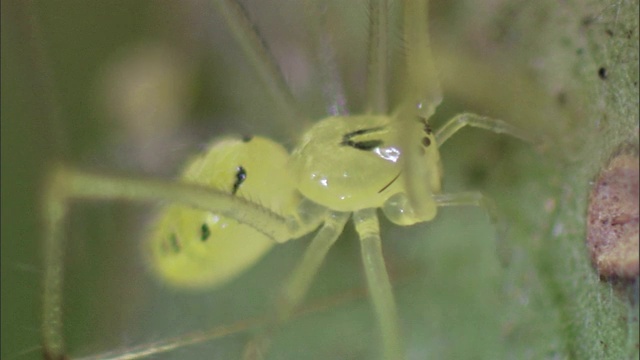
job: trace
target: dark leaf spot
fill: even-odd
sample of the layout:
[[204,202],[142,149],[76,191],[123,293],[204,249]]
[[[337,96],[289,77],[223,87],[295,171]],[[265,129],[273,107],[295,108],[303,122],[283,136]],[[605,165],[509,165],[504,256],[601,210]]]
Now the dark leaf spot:
[[607,71],[608,70],[604,67],[600,67],[598,70],[598,75],[602,80],[606,80],[608,76]]

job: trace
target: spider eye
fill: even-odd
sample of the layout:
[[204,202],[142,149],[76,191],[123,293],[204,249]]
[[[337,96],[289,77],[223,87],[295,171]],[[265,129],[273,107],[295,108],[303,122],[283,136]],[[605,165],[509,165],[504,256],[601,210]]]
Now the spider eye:
[[210,237],[211,233],[210,229],[206,223],[201,226],[201,241],[205,241]]
[[422,140],[422,145],[425,147],[427,147],[431,145],[431,141],[429,137],[424,137]]

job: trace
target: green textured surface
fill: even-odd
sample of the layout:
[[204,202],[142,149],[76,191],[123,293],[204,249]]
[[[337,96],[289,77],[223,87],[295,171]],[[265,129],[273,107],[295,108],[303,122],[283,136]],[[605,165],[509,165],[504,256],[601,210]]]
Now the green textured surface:
[[[584,247],[585,219],[589,182],[622,142],[638,143],[638,1],[432,1],[430,28],[446,99],[433,121],[435,126],[459,111],[471,111],[505,119],[546,138],[546,145],[536,149],[517,141],[478,130],[466,130],[442,147],[446,191],[481,190],[495,198],[511,229],[501,249],[510,264],[501,266],[491,224],[479,209],[444,209],[434,222],[402,229],[382,221],[386,260],[393,273],[402,324],[411,359],[615,359],[638,358],[638,287],[620,291],[598,279],[590,264]],[[168,2],[122,1],[102,3],[2,1],[2,360],[39,358],[39,283],[41,275],[37,211],[39,190],[48,163],[57,156],[53,149],[57,128],[63,135],[68,160],[84,168],[121,173],[151,173],[166,177],[175,172],[180,158],[199,149],[212,136],[233,133],[258,133],[277,137],[290,147],[295,141],[270,124],[276,114],[220,20],[195,1],[189,7]],[[269,310],[269,301],[309,239],[282,245],[237,281],[214,292],[181,294],[156,283],[146,271],[138,245],[152,207],[81,203],[72,212],[66,297],[66,330],[71,355],[81,356],[117,349],[264,314]],[[166,139],[142,125],[141,135],[134,137],[104,109],[101,86],[110,66],[138,47],[152,44],[173,53],[187,85],[184,111]],[[270,358],[368,359],[378,352],[375,323],[367,298],[360,297],[290,321],[275,338]],[[310,115],[318,119],[323,113],[322,92],[309,62],[303,9],[291,1],[278,7],[247,5]],[[363,96],[365,7],[360,4],[339,10],[331,24],[350,102],[356,112]],[[364,287],[358,244],[350,225],[332,252],[309,296],[310,301]],[[171,353],[157,358],[237,358],[250,333],[240,333]],[[135,158],[147,152],[167,161],[156,164]],[[599,68],[606,68],[606,80],[598,77]]]

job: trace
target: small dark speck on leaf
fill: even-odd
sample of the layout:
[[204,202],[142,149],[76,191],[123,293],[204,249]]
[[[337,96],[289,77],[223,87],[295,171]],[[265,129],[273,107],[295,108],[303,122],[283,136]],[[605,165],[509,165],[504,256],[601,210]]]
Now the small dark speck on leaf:
[[608,76],[607,71],[608,70],[604,67],[600,67],[598,70],[598,75],[602,80],[606,80]]
[[595,21],[595,17],[591,15],[584,16],[581,22],[582,26],[588,27],[589,26]]
[[562,106],[566,105],[568,100],[567,98],[567,94],[564,92],[559,92],[557,96],[557,100],[559,105]]

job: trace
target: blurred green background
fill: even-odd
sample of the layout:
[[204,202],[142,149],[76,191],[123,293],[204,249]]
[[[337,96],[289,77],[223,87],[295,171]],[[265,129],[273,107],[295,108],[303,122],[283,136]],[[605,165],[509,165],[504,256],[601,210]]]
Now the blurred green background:
[[[506,242],[497,248],[488,218],[479,208],[444,209],[434,222],[401,229],[382,220],[385,257],[391,271],[410,358],[467,359],[621,359],[638,357],[638,281],[621,290],[601,281],[590,265],[584,245],[585,217],[589,182],[622,142],[638,144],[638,1],[440,1],[431,1],[430,28],[445,98],[433,122],[436,127],[458,112],[469,111],[502,118],[546,139],[546,145],[536,148],[508,138],[476,130],[464,130],[442,148],[446,191],[480,190],[495,198],[511,227]],[[62,159],[76,166],[106,173],[148,175],[170,178],[176,174],[183,159],[200,150],[215,136],[252,133],[270,136],[293,148],[296,139],[274,121],[279,115],[219,17],[206,1],[100,1],[2,1],[2,359],[40,359],[40,283],[41,273],[39,195],[49,165]],[[65,331],[71,356],[85,356],[137,345],[265,314],[284,276],[290,271],[310,238],[281,245],[241,278],[215,291],[185,293],[165,287],[147,272],[139,247],[155,206],[83,202],[74,205],[68,224],[68,256],[65,290]],[[357,114],[362,108],[366,68],[366,5],[361,2],[327,4],[327,32],[310,31],[306,5],[293,1],[246,2],[246,6],[276,57],[304,110],[315,120],[326,114],[326,98],[312,45],[323,35],[332,41],[351,111]],[[379,352],[375,322],[366,296],[332,303],[327,299],[364,288],[356,237],[350,224],[332,252],[307,298],[329,308],[289,321],[275,339],[269,359],[369,359]],[[238,358],[251,330],[169,353],[156,358]],[[501,265],[499,253],[510,261]]]

